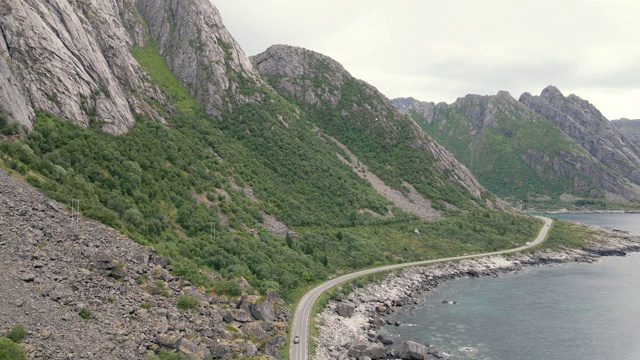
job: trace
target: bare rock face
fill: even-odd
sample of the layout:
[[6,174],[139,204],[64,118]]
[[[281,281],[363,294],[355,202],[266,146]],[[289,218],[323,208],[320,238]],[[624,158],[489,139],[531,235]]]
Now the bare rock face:
[[[283,45],[274,45],[252,59],[260,73],[269,76],[278,76],[277,89],[286,95],[316,106],[327,104],[337,106],[342,95],[341,88],[351,76],[338,62],[320,54],[298,47]],[[314,76],[325,77],[328,81],[318,86],[314,85],[309,78]]]
[[540,96],[533,96],[527,92],[520,97],[521,102],[556,125],[565,133],[596,158],[607,166],[640,185],[640,146],[634,142],[625,140],[624,136],[619,129],[606,119],[595,106],[573,94],[566,97],[555,87],[549,86],[542,91]]
[[219,115],[222,111],[230,108],[234,102],[259,101],[259,96],[244,95],[240,93],[240,82],[265,85],[242,50],[224,26],[218,10],[207,0],[137,0],[136,3],[141,15],[147,23],[151,37],[169,66],[179,80],[206,110],[210,114]]
[[[135,108],[138,102],[132,94],[133,89],[144,90],[139,78],[141,70],[128,51],[132,44],[120,18],[118,4],[110,1],[78,2],[56,2],[36,0],[0,0],[0,27],[3,35],[0,39],[0,102],[10,119],[30,128],[34,109],[45,111],[64,119],[86,126],[95,118],[100,120],[105,130],[117,134],[125,132],[135,123],[131,107]],[[120,1],[121,7],[128,1]]]
[[31,130],[36,109],[84,126],[98,126],[111,133],[120,134],[129,130],[135,122],[134,114],[143,114],[164,122],[154,104],[159,104],[173,113],[173,106],[131,55],[131,49],[136,45],[144,47],[153,42],[181,83],[207,112],[217,115],[237,102],[260,101],[260,95],[249,95],[240,91],[241,85],[264,85],[248,59],[223,25],[217,9],[207,0],[180,1],[138,0],[52,1],[38,0],[0,0],[0,113],[10,121],[19,123]]

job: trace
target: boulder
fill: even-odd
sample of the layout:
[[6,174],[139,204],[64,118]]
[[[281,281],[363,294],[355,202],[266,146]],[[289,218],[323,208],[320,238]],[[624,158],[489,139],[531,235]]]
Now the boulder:
[[422,360],[427,359],[428,347],[424,345],[411,341],[403,341],[400,351],[400,358],[407,360]]
[[236,321],[243,323],[245,323],[251,321],[251,317],[248,312],[242,309],[238,309],[233,315],[233,319]]
[[230,355],[231,351],[231,347],[229,343],[229,342],[222,340],[217,339],[211,347],[211,357],[215,359],[219,359],[224,358]]
[[243,296],[242,301],[238,307],[247,311],[252,315],[254,319],[258,320],[269,321],[274,321],[275,319],[273,304],[268,301],[266,301],[264,297],[256,296]]
[[348,356],[352,358],[361,359],[367,357],[371,359],[380,359],[386,357],[386,349],[378,345],[370,345],[363,343],[358,343],[351,346],[348,351]]
[[231,311],[227,311],[222,317],[224,322],[229,323],[233,322],[234,320],[234,316],[232,312]]
[[168,348],[175,349],[178,347],[178,344],[182,338],[182,335],[178,334],[174,334],[163,333],[159,334],[158,334],[156,338],[156,342],[160,345]]
[[199,349],[197,345],[193,342],[184,338],[179,341],[177,349],[181,353],[185,355],[187,359],[191,360],[200,359],[204,358],[205,352],[208,354],[211,353],[207,350],[203,349]]
[[470,269],[466,272],[472,277],[479,277],[482,273],[482,271],[478,269]]
[[352,303],[346,302],[345,302],[338,304],[336,307],[336,313],[341,316],[346,318],[350,318],[354,313],[355,311],[355,305]]
[[158,254],[152,254],[150,261],[152,264],[161,266],[162,268],[166,268],[170,263],[168,259]]
[[259,322],[251,322],[243,325],[240,330],[241,330],[243,334],[254,337],[255,339],[260,340],[264,339],[268,336],[267,332],[263,329],[262,324]]
[[367,356],[371,358],[372,359],[380,359],[386,356],[386,349],[382,347],[378,346],[373,346],[368,348],[362,352],[362,356]]

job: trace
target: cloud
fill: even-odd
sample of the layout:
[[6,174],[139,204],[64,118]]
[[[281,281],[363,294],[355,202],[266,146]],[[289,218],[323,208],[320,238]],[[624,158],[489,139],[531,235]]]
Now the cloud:
[[537,0],[508,1],[504,0],[405,0],[394,2],[380,0],[303,2],[292,0],[215,0],[214,4],[220,9],[225,23],[248,54],[257,54],[276,42],[304,47],[334,58],[355,76],[372,84],[388,97],[411,96],[427,101],[452,101],[469,93],[494,94],[500,90],[510,91],[517,98],[524,90],[536,94],[548,85],[556,85],[565,93],[573,92],[595,104],[607,116],[640,118],[640,105],[629,100],[640,88],[640,27],[636,24],[640,15],[640,2],[625,0]]

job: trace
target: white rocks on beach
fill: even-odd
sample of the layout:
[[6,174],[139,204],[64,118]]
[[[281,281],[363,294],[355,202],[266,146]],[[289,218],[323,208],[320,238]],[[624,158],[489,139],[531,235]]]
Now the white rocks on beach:
[[[316,341],[317,346],[315,359],[320,360],[368,358],[372,359],[389,358],[414,359],[412,352],[403,351],[413,346],[404,341],[393,344],[376,332],[382,325],[395,323],[385,319],[385,315],[392,313],[396,307],[417,303],[421,295],[434,289],[443,282],[459,277],[497,276],[501,273],[520,270],[528,266],[573,262],[595,262],[600,256],[623,255],[628,251],[640,251],[640,237],[609,230],[608,236],[584,249],[574,249],[562,248],[554,250],[543,250],[533,253],[519,253],[508,257],[496,256],[463,260],[457,263],[452,262],[436,264],[430,266],[409,268],[391,273],[381,282],[357,289],[347,296],[338,296],[342,302],[332,301],[316,319],[316,324],[321,324]],[[445,354],[432,347],[426,347],[430,355],[440,359]],[[348,303],[349,311],[345,311],[344,305]],[[450,305],[457,302],[446,300]]]

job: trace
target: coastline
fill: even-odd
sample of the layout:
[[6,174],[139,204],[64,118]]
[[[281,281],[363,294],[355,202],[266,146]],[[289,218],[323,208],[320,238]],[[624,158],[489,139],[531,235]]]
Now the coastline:
[[382,326],[395,326],[385,318],[401,306],[417,304],[420,298],[432,291],[445,282],[460,277],[498,276],[502,273],[518,271],[530,266],[547,266],[555,264],[574,262],[592,263],[604,256],[623,256],[628,252],[640,251],[640,236],[635,236],[626,232],[593,226],[588,227],[603,231],[606,235],[582,249],[563,248],[552,250],[542,250],[531,253],[518,253],[506,256],[494,256],[457,262],[442,263],[428,266],[409,268],[388,274],[383,281],[357,289],[347,296],[338,296],[338,300],[332,300],[320,315],[316,316],[316,324],[321,324],[316,341],[316,359],[323,360],[358,358],[382,359],[386,358],[409,359],[418,354],[422,354],[424,359],[431,358],[441,358],[441,354],[435,348],[422,344],[408,342],[394,343],[379,332]]
[[584,210],[576,209],[571,210],[565,209],[558,209],[554,210],[527,210],[526,212],[530,214],[639,214],[640,210],[604,210],[582,209]]

